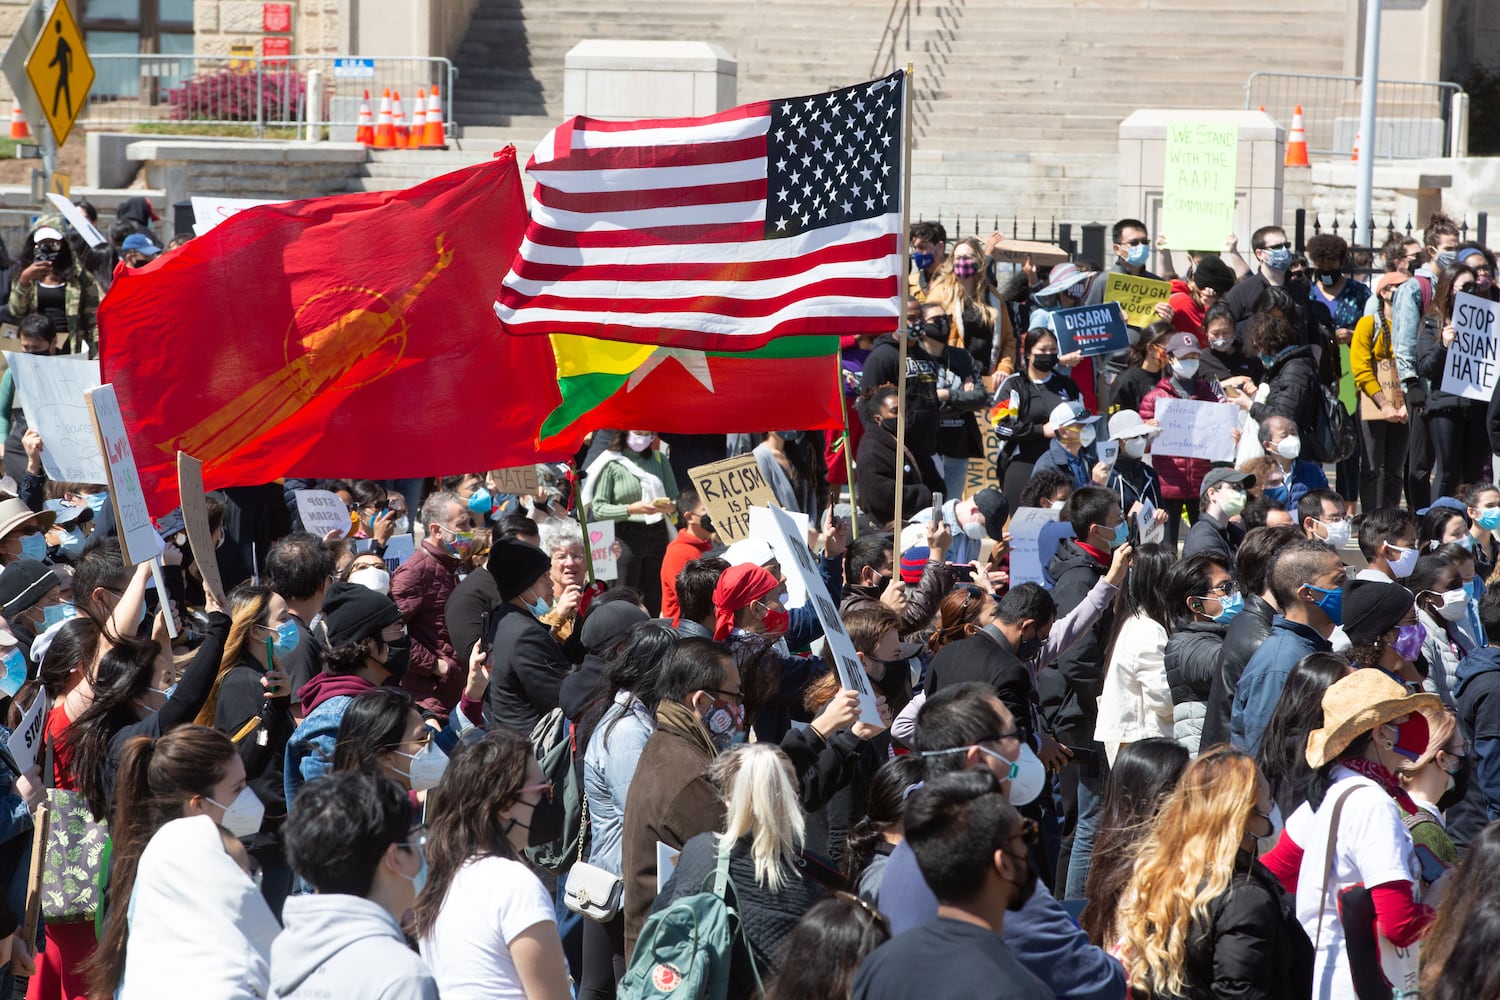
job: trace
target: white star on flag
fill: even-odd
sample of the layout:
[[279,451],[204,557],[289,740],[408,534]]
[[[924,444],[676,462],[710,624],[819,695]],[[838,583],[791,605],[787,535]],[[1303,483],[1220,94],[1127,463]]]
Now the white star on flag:
[[634,391],[649,374],[666,361],[675,361],[681,365],[685,371],[710,392],[714,391],[706,353],[702,351],[659,346],[631,375],[627,383],[627,392]]

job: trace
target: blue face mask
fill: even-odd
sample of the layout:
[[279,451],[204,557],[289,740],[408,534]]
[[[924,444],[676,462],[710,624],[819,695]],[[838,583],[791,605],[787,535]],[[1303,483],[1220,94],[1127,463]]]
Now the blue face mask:
[[786,444],[794,444],[802,440],[803,432],[799,430],[793,431],[778,431],[777,433],[783,440]]
[[90,508],[96,516],[101,512],[105,504],[108,494],[104,492],[92,494],[85,494],[84,498]]
[[929,269],[935,261],[935,257],[933,254],[920,252],[913,252],[912,257],[913,264],[918,270],[925,271]]
[[1469,600],[1472,601],[1477,599],[1477,585],[1478,581],[1477,577],[1463,583],[1462,586]]
[[62,603],[46,607],[43,612],[43,631],[59,623],[76,617],[77,612],[74,604]]
[[45,537],[42,533],[38,532],[21,537],[21,557],[28,560],[41,561],[45,560],[47,553],[47,545]]
[[1140,267],[1144,266],[1149,259],[1151,247],[1147,242],[1129,247],[1127,252],[1126,259],[1131,266]]
[[25,657],[17,647],[11,647],[0,660],[4,667],[4,672],[0,679],[0,693],[7,697],[13,697],[27,679],[27,667]]
[[1128,520],[1122,519],[1120,523],[1114,528],[1114,537],[1112,543],[1112,548],[1119,548],[1128,542],[1129,536],[1129,525]]
[[1272,271],[1284,272],[1289,268],[1293,256],[1290,248],[1282,248],[1268,252],[1266,264]]
[[73,528],[67,530],[59,546],[59,552],[71,558],[76,558],[81,555],[85,544],[85,538],[79,529]]
[[1484,530],[1493,532],[1500,528],[1500,506],[1491,508],[1485,508],[1479,511],[1476,520],[1479,526]]
[[467,500],[467,507],[471,512],[486,516],[490,515],[493,505],[493,501],[490,491],[486,488],[481,488],[474,491]]
[[297,647],[300,633],[296,621],[290,618],[275,627],[276,635],[272,649],[273,658],[279,660],[291,654]]
[[1237,592],[1219,600],[1221,610],[1219,614],[1213,617],[1214,622],[1227,625],[1243,608],[1243,596]]
[[1277,504],[1285,505],[1289,499],[1289,488],[1284,484],[1276,486],[1268,486],[1263,489],[1263,495]]
[[1342,625],[1342,589],[1327,589],[1308,584],[1305,588],[1321,596],[1316,604],[1335,625]]

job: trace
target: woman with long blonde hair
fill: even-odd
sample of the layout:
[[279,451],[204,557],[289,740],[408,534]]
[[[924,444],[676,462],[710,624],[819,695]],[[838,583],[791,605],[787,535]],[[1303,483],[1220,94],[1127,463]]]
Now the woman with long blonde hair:
[[1123,930],[1122,956],[1132,987],[1154,998],[1203,998],[1229,995],[1292,1000],[1311,997],[1312,948],[1274,876],[1256,860],[1257,843],[1273,836],[1271,791],[1249,755],[1226,745],[1206,750],[1188,769],[1159,812],[1152,833],[1142,848],[1122,902],[1117,925]]
[[941,304],[950,317],[949,345],[966,349],[972,354],[981,373],[1002,378],[1015,370],[1017,356],[1017,341],[1004,300],[990,279],[987,267],[987,253],[983,243],[975,236],[958,241],[928,291],[925,302]]
[[709,773],[726,801],[725,832],[699,834],[686,842],[672,876],[653,904],[653,912],[700,891],[714,873],[721,851],[727,852],[731,894],[741,917],[754,913],[755,919],[741,921],[742,935],[737,934],[731,961],[728,1000],[747,1000],[760,992],[758,981],[768,980],[776,970],[783,944],[803,915],[827,892],[815,879],[836,887],[842,879],[803,851],[807,823],[799,801],[797,780],[787,755],[773,743],[735,745],[714,761]]

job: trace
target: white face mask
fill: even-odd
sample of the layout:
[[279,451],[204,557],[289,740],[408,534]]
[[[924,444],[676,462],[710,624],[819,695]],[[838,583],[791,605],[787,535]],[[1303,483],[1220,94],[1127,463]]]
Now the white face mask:
[[264,816],[264,805],[249,786],[245,786],[232,802],[226,806],[211,798],[206,798],[209,802],[224,810],[220,825],[236,838],[244,839],[260,831]]
[[1175,359],[1170,363],[1174,374],[1181,379],[1188,380],[1193,378],[1197,373],[1200,363],[1199,359]]
[[1281,457],[1294,460],[1300,456],[1300,438],[1295,435],[1289,435],[1281,440],[1276,446],[1276,451]]
[[1147,446],[1147,440],[1143,437],[1138,437],[1125,440],[1121,444],[1121,449],[1127,457],[1138,460],[1143,458],[1146,452]]
[[382,594],[389,594],[391,579],[390,574],[387,570],[377,567],[367,567],[352,572],[349,577],[349,583],[361,585]]
[[429,741],[417,754],[409,754],[398,750],[393,753],[410,761],[406,775],[413,791],[424,791],[435,787],[441,780],[449,761],[448,756],[433,742]]
[[1454,590],[1446,591],[1435,595],[1441,598],[1442,602],[1435,611],[1442,619],[1452,622],[1463,619],[1467,610],[1467,593],[1461,588]]
[[1086,447],[1092,445],[1095,441],[1097,436],[1097,432],[1094,425],[1090,424],[1082,427],[1079,432],[1079,439],[1081,446]]
[[1315,522],[1321,526],[1326,536],[1327,543],[1334,548],[1341,548],[1348,543],[1351,537],[1351,527],[1349,521],[1327,522],[1319,520]]
[[1403,579],[1411,574],[1415,567],[1419,554],[1416,548],[1403,548],[1387,542],[1387,548],[1396,553],[1395,558],[1390,558],[1389,563],[1393,576],[1399,579]]
[[1019,757],[1012,764],[1007,799],[1014,806],[1023,806],[1037,799],[1046,785],[1047,776],[1045,767],[1027,744],[1022,743]]
[[963,529],[964,534],[972,540],[977,541],[981,541],[988,537],[987,533],[986,526],[976,518],[964,524]]

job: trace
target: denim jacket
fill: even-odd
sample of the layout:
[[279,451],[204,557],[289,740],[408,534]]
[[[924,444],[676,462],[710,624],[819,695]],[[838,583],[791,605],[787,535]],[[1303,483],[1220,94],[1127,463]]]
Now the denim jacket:
[[625,806],[637,763],[648,739],[656,727],[654,719],[643,703],[628,692],[618,693],[592,733],[584,755],[584,782],[588,805],[591,836],[588,863],[622,875],[622,840]]

